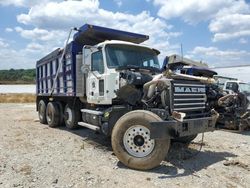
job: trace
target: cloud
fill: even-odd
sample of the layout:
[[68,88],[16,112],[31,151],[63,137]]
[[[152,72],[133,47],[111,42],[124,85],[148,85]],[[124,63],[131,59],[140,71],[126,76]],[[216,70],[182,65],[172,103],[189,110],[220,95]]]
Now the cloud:
[[244,38],[240,38],[239,43],[243,44],[247,44],[248,42],[248,40]]
[[[31,7],[38,4],[44,4],[50,1],[48,0],[6,0],[8,1],[4,0],[0,0],[0,5],[5,6],[9,6],[24,7]],[[60,1],[58,0],[53,0],[56,1]]]
[[227,32],[221,33],[215,33],[213,38],[213,42],[223,41],[227,40],[234,39],[241,37],[245,37],[250,36],[250,30],[245,30],[243,31],[231,32],[225,33]]
[[34,25],[41,28],[60,29],[71,28],[69,27],[80,25],[88,20],[98,19],[102,19],[101,17],[97,18],[95,16],[99,9],[99,1],[93,0],[86,0],[82,1],[69,1],[55,2],[51,2],[44,4],[39,4],[34,6],[29,10],[28,14],[21,14],[17,16],[18,22],[28,25]]
[[26,51],[31,51],[32,52],[39,51],[39,52],[43,51],[43,45],[40,45],[42,44],[31,42],[33,43],[29,43],[26,48]]
[[121,7],[123,3],[122,2],[121,0],[114,0],[114,3],[116,3],[118,7]]
[[170,19],[175,17],[179,17],[183,19],[185,22],[195,24],[193,23],[197,23],[201,21],[208,20],[212,18],[214,14],[221,10],[221,7],[230,7],[235,0],[208,0],[204,1],[196,0],[167,0],[169,1],[163,0],[154,0],[155,5],[160,7],[158,13],[159,16],[165,19]]
[[37,56],[32,53],[25,50],[15,50],[9,47],[5,48],[0,48],[0,58],[1,60],[0,65],[0,69],[23,68],[35,68],[35,64],[37,59],[36,57]]
[[15,27],[15,31],[19,33],[24,38],[29,39],[34,41],[38,40],[43,41],[52,41],[57,39],[58,38],[64,37],[64,36],[66,33],[62,31],[56,30],[49,31],[44,29],[35,28],[30,30],[26,30],[20,27]]
[[13,29],[8,27],[6,29],[5,27],[5,32],[13,32]]
[[161,62],[166,54],[176,53],[179,46],[171,44],[169,39],[179,37],[182,33],[174,30],[173,26],[166,23],[166,21],[160,18],[154,17],[147,11],[143,11],[137,14],[118,12],[113,12],[100,8],[100,4],[98,0],[70,1],[48,1],[44,0],[38,1],[15,0],[17,1],[0,2],[0,5],[9,5],[30,7],[28,11],[17,15],[17,20],[20,25],[12,30],[18,33],[23,38],[27,39],[29,42],[24,48],[19,50],[11,46],[8,47],[10,52],[8,55],[7,50],[0,50],[0,58],[10,64],[0,65],[0,68],[12,66],[17,68],[34,66],[35,61],[41,58],[55,48],[63,46],[68,34],[69,29],[73,26],[79,27],[85,23],[88,23],[116,29],[145,34],[150,35],[150,40],[146,41],[145,44],[161,51],[160,60]]
[[[53,50],[52,46],[48,46],[40,44],[35,42],[31,42],[26,45],[22,50],[22,48],[18,49],[12,49],[14,48],[10,45],[9,45],[4,48],[0,48],[0,60],[1,58],[0,66],[0,70],[2,69],[6,69],[17,68],[15,69],[22,68],[35,68],[36,62],[36,61],[40,59],[42,54],[46,54],[51,51]],[[0,47],[1,45],[1,39],[0,41]]]
[[223,57],[227,58],[228,57],[235,57],[243,55],[250,55],[250,53],[243,50],[240,51],[236,50],[228,50],[224,51],[220,50],[216,47],[204,47],[198,46],[194,48],[192,52],[194,54],[202,54],[206,56],[210,56]]
[[230,40],[235,39],[242,37],[250,36],[250,6],[246,1],[242,0],[208,0],[204,1],[196,0],[167,0],[169,1],[161,0],[154,0],[154,5],[160,7],[158,13],[159,16],[167,20],[176,17],[181,18],[185,22],[189,24],[196,24],[202,21],[209,21],[209,29],[214,35],[212,39],[214,42]]
[[188,53],[189,56],[192,57],[200,58],[199,60],[205,61],[206,62],[211,66],[225,66],[232,65],[247,64],[250,57],[250,52],[243,50],[237,50],[231,49],[225,50],[221,50],[216,47],[210,46],[211,47],[198,46]]
[[58,3],[56,2],[51,2],[41,6],[39,5],[32,7],[27,14],[21,14],[17,16],[18,22],[24,24],[29,25],[33,25],[39,28],[48,29],[64,29],[68,30],[71,26],[81,26],[82,24],[87,22],[90,23],[103,26],[107,26],[118,29],[137,32],[148,33],[148,30],[155,33],[158,32],[158,35],[161,31],[165,32],[173,26],[166,24],[166,22],[158,18],[152,17],[149,12],[144,11],[136,15],[117,12],[116,13],[99,8],[99,2],[91,0],[85,0],[84,2],[74,1],[66,1]]
[[9,44],[2,38],[0,38],[0,48],[5,48],[9,46]]
[[229,14],[227,15],[219,16],[212,20],[209,26],[210,31],[214,33],[213,41],[215,42],[220,41],[233,39],[243,37],[250,36],[250,24],[249,19],[250,21],[250,15],[242,14]]
[[250,29],[250,24],[249,19],[250,21],[250,15],[236,14],[228,14],[230,15],[226,15],[215,18],[217,19],[212,20],[209,26],[210,31],[215,32],[225,32],[229,30],[235,32],[241,30],[246,30]]
[[46,41],[47,39],[47,41],[52,39],[53,37],[52,33],[51,33],[48,31],[43,29],[35,28],[31,30],[24,30],[23,28],[19,27],[15,27],[16,32],[20,33],[20,35],[24,38],[34,40],[42,40]]
[[173,26],[168,24],[163,20],[159,18],[152,17],[148,11],[144,11],[136,15],[118,12],[113,12],[109,11],[99,8],[99,1],[93,0],[87,0],[83,1],[72,1],[54,2],[50,2],[45,5],[37,5],[32,7],[27,14],[21,14],[17,16],[18,22],[27,25],[32,25],[37,28],[32,30],[24,30],[20,29],[16,30],[24,37],[27,38],[31,36],[36,39],[40,35],[41,35],[40,39],[49,40],[53,38],[49,33],[53,32],[60,31],[64,32],[64,36],[58,37],[56,38],[61,38],[62,41],[65,40],[67,31],[73,26],[81,26],[82,24],[87,22],[93,24],[132,32],[136,32],[144,34],[150,35],[150,40],[146,44],[152,45],[160,50],[165,51],[169,48],[172,48],[168,41],[171,38],[180,36],[183,33],[171,31],[169,30],[173,28]]

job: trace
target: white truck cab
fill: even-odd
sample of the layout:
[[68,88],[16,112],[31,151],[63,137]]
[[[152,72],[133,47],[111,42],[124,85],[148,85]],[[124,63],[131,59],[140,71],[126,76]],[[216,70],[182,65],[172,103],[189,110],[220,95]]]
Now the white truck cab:
[[156,50],[143,45],[122,41],[113,40],[100,43],[95,46],[84,46],[83,51],[83,66],[82,70],[87,74],[86,83],[86,94],[88,103],[108,105],[106,104],[112,104],[112,99],[116,98],[116,91],[123,85],[120,82],[120,71],[126,69],[136,69],[138,68],[147,70],[149,72],[154,68],[159,70],[160,68],[157,56],[159,52]]

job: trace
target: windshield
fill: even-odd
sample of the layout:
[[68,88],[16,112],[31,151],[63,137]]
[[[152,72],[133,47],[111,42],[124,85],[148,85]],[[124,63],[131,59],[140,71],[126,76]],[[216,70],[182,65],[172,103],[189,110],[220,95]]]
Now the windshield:
[[157,55],[154,51],[143,47],[132,46],[128,45],[114,44],[109,44],[111,45],[107,45],[106,49],[107,59],[107,64],[109,68],[137,68],[149,69],[156,68],[158,71],[160,67],[158,60]]
[[250,93],[250,84],[242,83],[239,84],[240,91],[247,93]]

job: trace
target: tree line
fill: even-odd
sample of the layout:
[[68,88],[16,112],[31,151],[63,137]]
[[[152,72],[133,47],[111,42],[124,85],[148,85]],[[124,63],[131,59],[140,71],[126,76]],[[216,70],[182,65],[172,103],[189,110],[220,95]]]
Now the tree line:
[[8,70],[0,70],[0,84],[33,84],[35,83],[35,79],[36,75],[35,69],[12,69]]

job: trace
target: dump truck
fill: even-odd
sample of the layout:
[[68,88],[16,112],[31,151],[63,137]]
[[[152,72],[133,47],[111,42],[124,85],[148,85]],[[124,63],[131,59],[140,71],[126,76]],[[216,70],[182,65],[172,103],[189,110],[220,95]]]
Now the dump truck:
[[134,169],[147,170],[158,166],[168,153],[171,139],[188,143],[200,133],[214,131],[218,114],[209,104],[206,93],[207,89],[207,84],[214,81],[212,78],[200,77],[174,73],[170,71],[161,72],[158,59],[159,50],[140,44],[150,38],[146,35],[86,24],[79,28],[75,28],[76,31],[71,42],[67,42],[64,48],[55,50],[36,62],[36,104],[40,122],[54,128],[64,124],[69,130],[82,126],[103,134],[110,138],[114,153],[123,164]]

